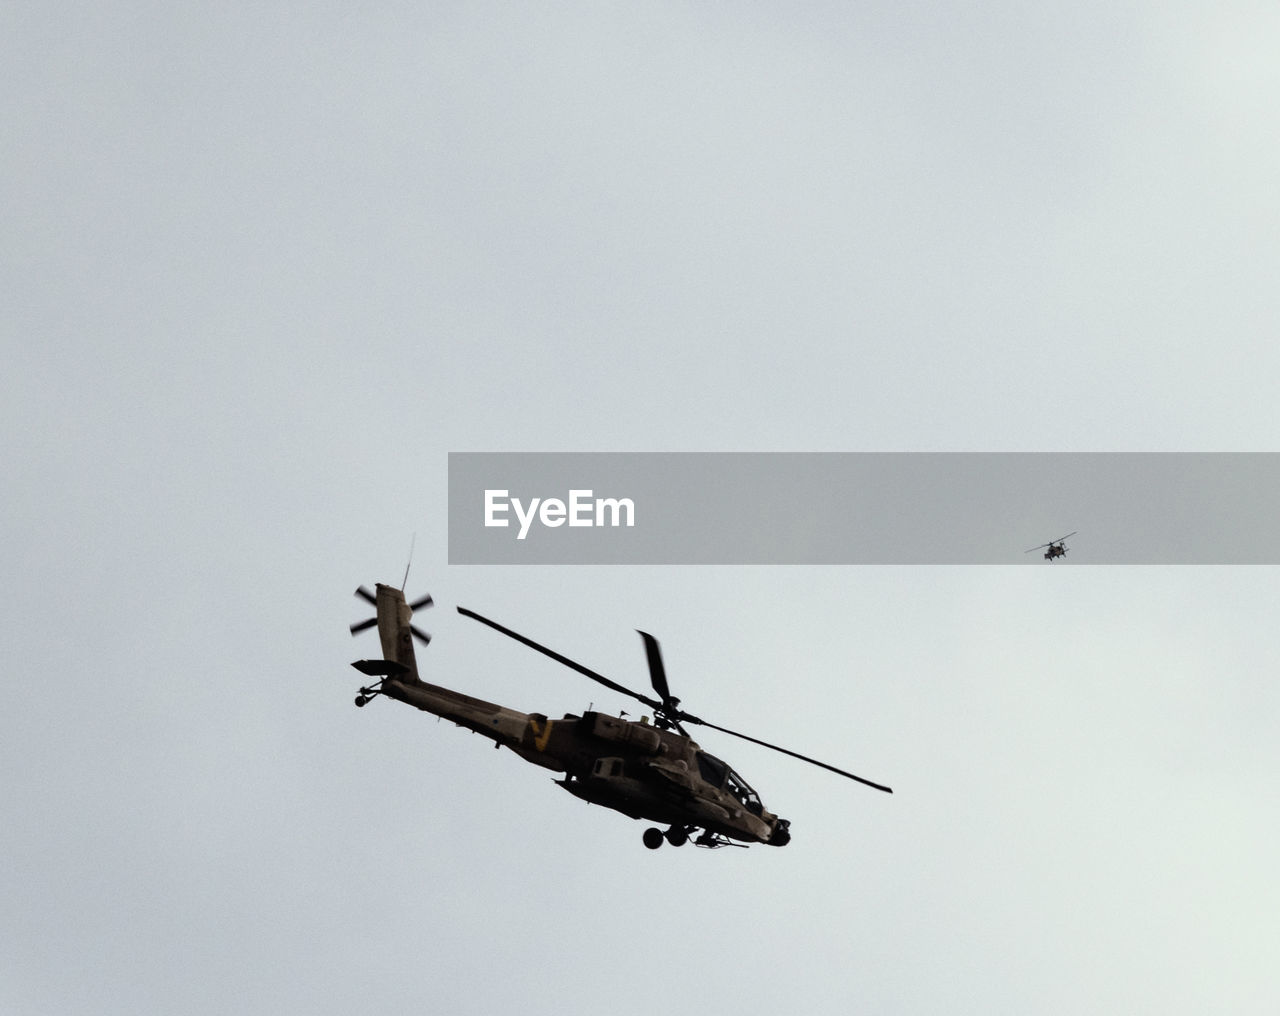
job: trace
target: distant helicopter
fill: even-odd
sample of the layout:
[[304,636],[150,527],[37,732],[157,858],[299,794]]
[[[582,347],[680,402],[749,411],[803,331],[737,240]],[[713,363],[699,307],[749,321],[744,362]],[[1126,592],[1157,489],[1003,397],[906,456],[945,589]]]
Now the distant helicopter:
[[649,706],[655,719],[635,722],[593,711],[552,721],[542,714],[520,712],[422,681],[418,675],[412,639],[427,644],[431,637],[411,624],[413,610],[432,605],[430,595],[408,604],[401,589],[378,583],[375,594],[360,586],[355,594],[375,606],[376,617],[349,626],[352,634],[377,626],[384,659],[354,661],[353,667],[378,681],[360,689],[354,703],[361,708],[380,694],[437,715],[504,745],[523,759],[566,775],[555,783],[582,800],[669,827],[645,829],[644,846],[655,850],[665,842],[678,847],[691,840],[698,847],[746,846],[752,842],[784,847],[791,840],[790,823],[767,810],[756,792],[729,765],[699,748],[682,724],[703,725],[818,766],[889,794],[892,789],[806,756],[708,722],[685,712],[670,692],[657,639],[641,631],[655,698],[637,693],[473,611],[460,607],[457,611],[565,665],[596,682]]
[[1047,548],[1043,556],[1047,560],[1052,561],[1056,558],[1064,556],[1067,552],[1065,545],[1065,540],[1077,534],[1078,530],[1050,542],[1039,546],[1028,549],[1025,553],[1029,553],[1038,550]]

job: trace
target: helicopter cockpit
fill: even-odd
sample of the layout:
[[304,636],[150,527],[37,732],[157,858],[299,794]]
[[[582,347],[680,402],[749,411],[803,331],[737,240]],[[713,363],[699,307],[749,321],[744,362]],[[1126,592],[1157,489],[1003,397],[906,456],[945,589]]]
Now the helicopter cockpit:
[[704,780],[716,787],[726,790],[742,803],[747,810],[756,815],[760,815],[763,810],[762,802],[754,790],[733,770],[721,760],[702,751],[697,751],[697,760],[700,774]]

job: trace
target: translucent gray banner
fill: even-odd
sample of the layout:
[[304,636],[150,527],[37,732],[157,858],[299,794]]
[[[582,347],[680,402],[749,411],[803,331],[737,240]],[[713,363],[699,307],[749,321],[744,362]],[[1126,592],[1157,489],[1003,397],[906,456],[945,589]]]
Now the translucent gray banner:
[[[1273,453],[451,453],[449,457],[449,559],[451,564],[1072,564],[1279,564],[1280,455]],[[1071,533],[1064,555],[1047,563],[1041,546]]]

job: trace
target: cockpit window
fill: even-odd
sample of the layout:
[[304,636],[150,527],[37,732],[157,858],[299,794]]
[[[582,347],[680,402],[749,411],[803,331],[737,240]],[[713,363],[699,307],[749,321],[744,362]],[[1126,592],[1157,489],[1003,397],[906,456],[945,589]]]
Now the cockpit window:
[[704,780],[716,787],[726,789],[750,811],[758,815],[763,809],[760,799],[753,789],[735,772],[722,761],[701,751],[697,756],[700,774]]
[[720,760],[705,753],[699,752],[697,758],[700,774],[705,781],[718,788],[723,786],[727,769],[726,764]]
[[726,788],[750,811],[758,815],[762,810],[762,805],[758,796],[735,772],[729,769]]

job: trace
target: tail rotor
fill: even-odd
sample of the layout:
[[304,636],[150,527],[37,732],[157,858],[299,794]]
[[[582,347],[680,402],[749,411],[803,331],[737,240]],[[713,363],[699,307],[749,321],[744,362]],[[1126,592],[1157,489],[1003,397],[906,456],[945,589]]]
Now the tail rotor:
[[[354,635],[374,627],[379,623],[376,615],[359,622],[354,623],[349,626],[350,633]],[[410,612],[433,607],[433,599],[429,593],[407,605]],[[354,595],[364,600],[377,608],[377,597],[364,586],[356,588]],[[431,642],[431,635],[410,623],[409,628],[412,635],[416,638],[425,646]]]

